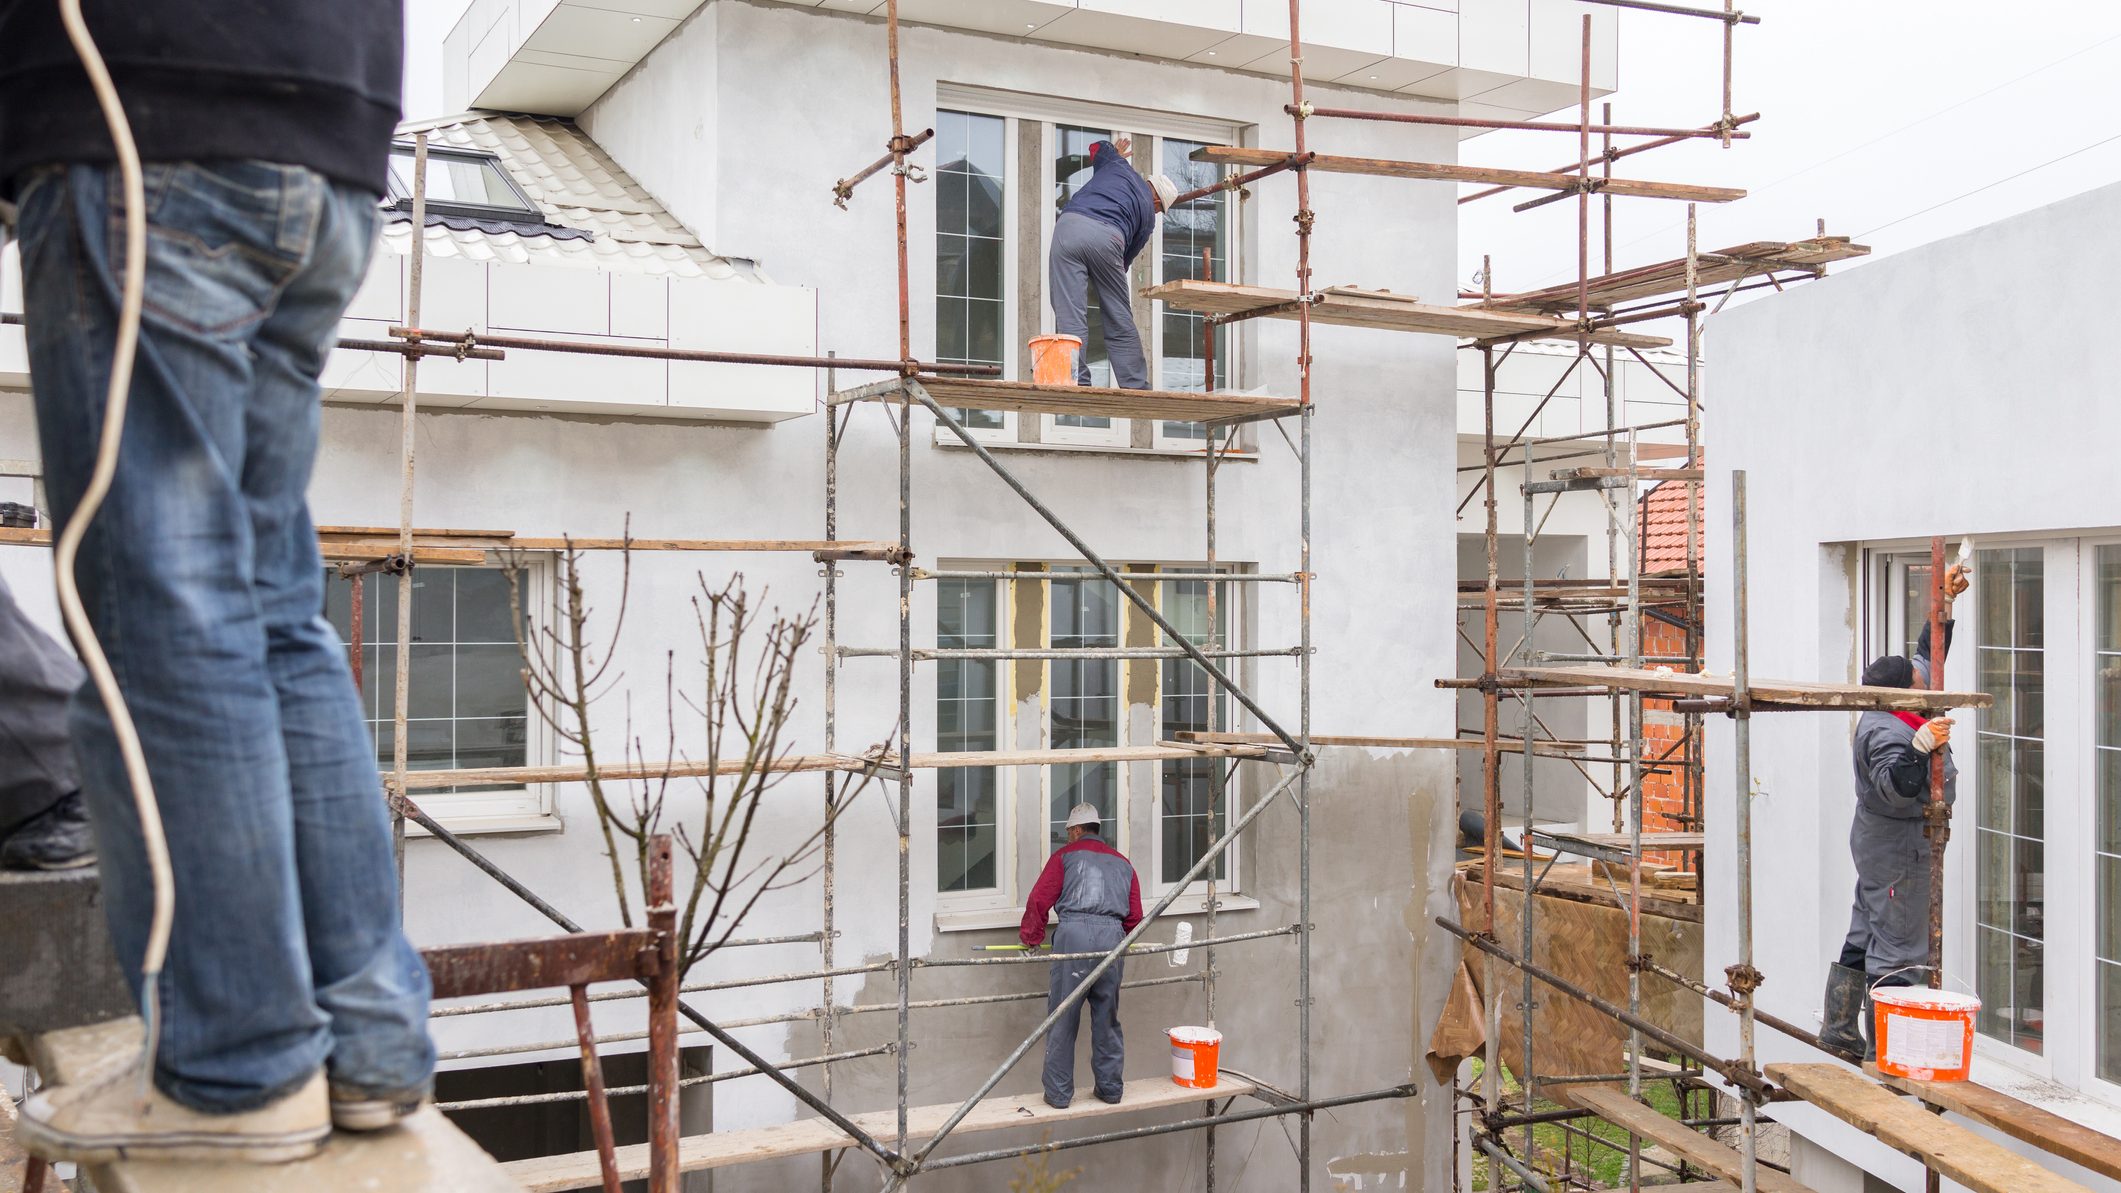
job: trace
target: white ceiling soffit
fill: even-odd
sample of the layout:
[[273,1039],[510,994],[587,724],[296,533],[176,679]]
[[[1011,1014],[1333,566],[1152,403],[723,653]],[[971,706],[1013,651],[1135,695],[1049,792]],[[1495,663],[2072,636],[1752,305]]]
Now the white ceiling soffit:
[[[1582,18],[1588,10],[1593,20],[1592,86],[1602,96],[1617,87],[1617,25],[1610,10],[1589,10],[1575,0],[1312,0],[1303,10],[1306,77],[1372,91],[1469,102],[1510,119],[1571,107],[1578,99]],[[577,115],[642,59],[701,4],[696,0],[473,0],[446,42],[445,57],[462,106],[565,116]],[[1289,53],[1287,0],[900,0],[900,19],[1047,45],[1067,45],[1171,59],[1265,75],[1286,75]],[[793,0],[821,11],[881,16],[884,0]]]

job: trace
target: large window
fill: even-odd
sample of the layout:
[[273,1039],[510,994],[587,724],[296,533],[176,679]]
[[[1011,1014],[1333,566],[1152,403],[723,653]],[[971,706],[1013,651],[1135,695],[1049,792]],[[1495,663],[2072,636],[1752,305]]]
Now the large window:
[[[1136,169],[1167,174],[1182,192],[1214,182],[1228,168],[1190,160],[1191,152],[1207,144],[1232,142],[1237,130],[1214,123],[1066,101],[983,93],[945,86],[936,118],[936,359],[999,365],[1007,377],[1025,376],[1025,337],[1053,329],[1046,273],[1051,230],[1059,211],[1091,177],[1090,149],[1097,141],[1129,138]],[[1130,278],[1136,286],[1203,276],[1226,280],[1239,276],[1231,194],[1218,191],[1161,217]],[[1206,436],[1198,424],[1173,422],[1141,423],[1114,417],[1051,414],[1022,420],[997,412],[960,412],[965,423],[987,441],[1199,451]],[[1197,313],[1163,310],[1137,322],[1153,388],[1202,389],[1205,371],[1205,324]],[[1094,290],[1088,297],[1088,326],[1082,358],[1094,385],[1113,385],[1102,312]],[[1237,388],[1236,336],[1218,336],[1216,370],[1219,388]],[[1036,246],[1018,243],[1036,235]]]
[[[995,768],[943,768],[937,770],[938,891],[961,892],[995,890],[1000,884],[1000,809]],[[937,663],[937,749],[944,752],[994,750],[998,745],[997,662],[946,658]],[[996,585],[990,581],[946,580],[937,582],[937,646],[943,649],[993,649],[996,645]]]
[[2044,1050],[2044,896],[2045,594],[2043,550],[2034,547],[1979,551],[1976,568],[1978,681],[1995,703],[1978,714],[1975,924],[1977,991],[1983,1002],[1978,1025],[1984,1034],[2036,1054]]
[[2096,897],[2095,962],[2096,1075],[2108,1082],[2121,1083],[2121,544],[2105,544],[2096,548],[2091,579],[2094,589],[2095,621],[2091,664],[2094,691],[2093,782],[2095,804],[2094,889]]
[[[1129,853],[1145,887],[1169,885],[1185,873],[1229,825],[1230,784],[1220,781],[1217,760],[1185,759],[937,770],[937,888],[953,910],[983,912],[1023,900],[1014,878],[1065,842],[1065,815],[1079,802],[1096,806],[1104,819],[1106,842]],[[1232,728],[1235,707],[1192,660],[1070,657],[1005,661],[942,659],[937,662],[936,749],[950,751],[1019,747],[1084,748],[1150,746],[1182,732]],[[1026,650],[1143,648],[1163,644],[1153,625],[1112,583],[1081,565],[987,562],[973,570],[1019,573],[1026,578],[936,580],[938,648]],[[1199,565],[1133,566],[1129,580],[1196,645],[1227,649],[1242,619],[1234,585],[1219,594],[1211,632],[1205,581],[1155,579],[1156,571],[1199,572]],[[1226,892],[1242,877],[1233,855],[1226,853],[1213,870]]]
[[[1009,327],[1007,302],[1009,197],[1006,122],[1003,117],[947,110],[937,111],[935,140],[937,224],[936,359],[943,362],[1006,366],[1013,330]],[[957,412],[968,429],[1000,429],[1006,424],[1002,412],[974,410]]]
[[[1050,663],[1050,743],[1056,749],[1118,746],[1120,725],[1119,663],[1113,659],[1063,658]],[[1115,648],[1119,645],[1119,595],[1109,582],[1093,574],[1092,578],[1051,581],[1051,646],[1056,649]],[[1054,848],[1066,843],[1064,823],[1069,810],[1079,802],[1096,806],[1107,823],[1118,824],[1118,763],[1100,762],[1054,766],[1050,782],[1049,842]],[[1118,841],[1118,833],[1107,832],[1108,843]],[[1055,569],[1088,573],[1087,568]]]

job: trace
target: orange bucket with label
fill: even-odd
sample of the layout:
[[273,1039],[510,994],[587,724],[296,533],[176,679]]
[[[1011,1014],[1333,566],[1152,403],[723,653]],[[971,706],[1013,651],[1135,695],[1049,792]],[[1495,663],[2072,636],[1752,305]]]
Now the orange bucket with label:
[[1982,1003],[1976,995],[1922,987],[1875,987],[1871,992],[1874,1008],[1874,1037],[1877,1042],[1877,1067],[1882,1073],[1915,1080],[1945,1082],[1965,1081],[1969,1077],[1976,1015]]
[[1033,379],[1036,384],[1051,386],[1072,386],[1076,384],[1075,364],[1082,345],[1080,337],[1063,334],[1049,334],[1032,337],[1029,343],[1032,353]]
[[1208,1027],[1182,1026],[1166,1030],[1172,1046],[1173,1082],[1179,1086],[1206,1089],[1215,1087],[1219,1080],[1219,1048],[1222,1037],[1220,1032]]

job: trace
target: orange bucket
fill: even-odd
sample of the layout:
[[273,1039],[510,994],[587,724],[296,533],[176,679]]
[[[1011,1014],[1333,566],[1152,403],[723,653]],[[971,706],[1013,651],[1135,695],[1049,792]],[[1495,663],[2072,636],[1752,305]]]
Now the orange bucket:
[[1219,1048],[1222,1037],[1220,1032],[1206,1027],[1182,1026],[1166,1030],[1172,1045],[1173,1082],[1179,1086],[1206,1089],[1215,1087],[1219,1080]]
[[1917,1080],[1947,1082],[1968,1080],[1976,1018],[1982,1000],[1971,994],[1921,987],[1878,987],[1870,991],[1875,1009],[1874,1037],[1877,1042],[1877,1067],[1884,1074]]
[[1062,334],[1048,334],[1032,337],[1029,342],[1033,360],[1033,379],[1036,384],[1050,386],[1075,386],[1075,363],[1083,341],[1077,336]]

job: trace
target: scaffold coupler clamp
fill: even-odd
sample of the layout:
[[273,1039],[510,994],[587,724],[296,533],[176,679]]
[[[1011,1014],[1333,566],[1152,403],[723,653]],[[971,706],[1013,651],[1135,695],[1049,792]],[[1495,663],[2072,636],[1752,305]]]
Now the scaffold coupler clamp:
[[460,363],[469,359],[471,354],[477,347],[476,330],[467,326],[455,348],[454,353],[455,359]]
[[1625,960],[1625,965],[1629,972],[1639,974],[1648,969],[1653,963],[1653,955],[1646,953],[1629,955]]
[[1948,841],[1950,834],[1951,806],[1942,801],[1932,800],[1925,803],[1923,811],[1925,835],[1943,841]]
[[1307,208],[1298,211],[1293,218],[1298,227],[1299,235],[1309,235],[1315,221],[1315,212]]
[[[1289,106],[1290,113],[1299,119],[1307,119],[1314,115],[1315,107],[1310,101],[1306,100],[1301,103]],[[1292,61],[1301,62],[1301,57],[1293,57]]]
[[1742,963],[1727,967],[1725,971],[1728,986],[1737,998],[1750,1002],[1752,994],[1765,982],[1765,975],[1755,967]]

